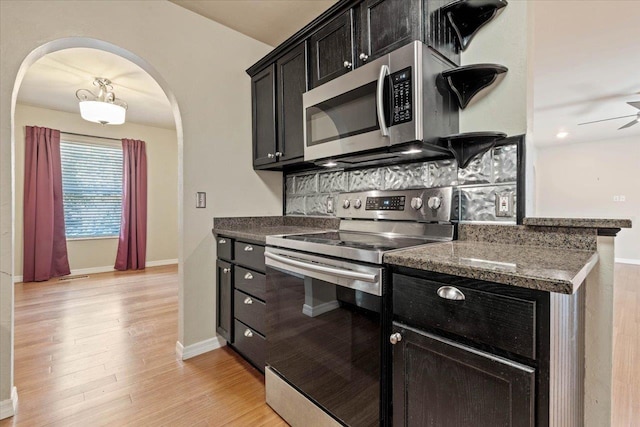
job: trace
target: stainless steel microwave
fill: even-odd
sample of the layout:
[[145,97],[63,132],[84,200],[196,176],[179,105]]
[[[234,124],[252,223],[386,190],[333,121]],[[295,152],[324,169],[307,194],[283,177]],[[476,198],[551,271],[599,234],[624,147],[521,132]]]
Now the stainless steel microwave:
[[[340,159],[357,153],[401,150],[412,153],[422,150],[429,154],[442,155],[449,152],[433,144],[438,138],[458,132],[458,110],[453,97],[442,85],[441,72],[453,67],[420,41],[415,41],[303,94],[304,122],[304,157],[306,161],[317,161],[323,159]],[[413,147],[405,148],[412,143],[420,143]]]

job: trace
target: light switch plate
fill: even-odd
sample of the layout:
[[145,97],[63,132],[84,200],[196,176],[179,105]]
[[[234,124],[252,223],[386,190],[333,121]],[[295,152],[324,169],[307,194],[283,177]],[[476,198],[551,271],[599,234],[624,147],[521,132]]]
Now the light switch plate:
[[496,217],[512,217],[514,214],[513,206],[514,207],[514,196],[513,192],[506,192],[496,193],[495,206],[495,213]]
[[206,192],[197,192],[196,195],[196,208],[206,208]]

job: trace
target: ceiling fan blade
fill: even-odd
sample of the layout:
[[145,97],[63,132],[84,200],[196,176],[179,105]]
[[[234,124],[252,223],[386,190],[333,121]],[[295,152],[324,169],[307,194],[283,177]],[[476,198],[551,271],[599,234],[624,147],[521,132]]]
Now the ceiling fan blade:
[[635,117],[637,116],[635,115],[630,115],[626,116],[623,116],[605,119],[587,122],[581,123],[577,125],[583,125],[601,122],[620,119],[622,118]]
[[627,104],[632,106],[638,109],[640,109],[640,101],[636,101],[634,102],[627,102]]
[[639,118],[632,121],[617,129],[619,130],[623,129],[628,128],[637,124],[640,117]]

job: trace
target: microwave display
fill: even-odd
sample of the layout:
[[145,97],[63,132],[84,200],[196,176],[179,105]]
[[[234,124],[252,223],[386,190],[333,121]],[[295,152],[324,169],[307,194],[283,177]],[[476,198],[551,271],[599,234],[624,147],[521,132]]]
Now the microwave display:
[[412,120],[412,90],[411,67],[409,67],[391,74],[392,90],[392,103],[391,126],[402,123],[409,122]]

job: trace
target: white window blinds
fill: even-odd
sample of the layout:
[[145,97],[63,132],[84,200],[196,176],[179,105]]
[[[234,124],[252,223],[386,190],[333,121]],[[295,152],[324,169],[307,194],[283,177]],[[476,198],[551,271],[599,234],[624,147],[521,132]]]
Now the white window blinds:
[[66,141],[61,141],[61,155],[64,210],[66,237],[71,239],[76,238],[88,238],[118,236],[120,228],[122,196],[122,175],[123,163],[122,148],[116,145],[100,145]]

